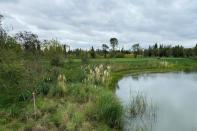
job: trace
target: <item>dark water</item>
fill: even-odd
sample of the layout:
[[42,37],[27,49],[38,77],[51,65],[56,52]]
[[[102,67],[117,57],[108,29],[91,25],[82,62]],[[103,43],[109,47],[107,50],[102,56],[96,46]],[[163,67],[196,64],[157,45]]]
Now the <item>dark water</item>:
[[[142,131],[146,130],[155,131],[197,131],[197,73],[191,73],[188,74],[184,73],[158,73],[156,74],[147,74],[141,75],[137,77],[125,77],[118,82],[118,87],[116,91],[117,95],[124,104],[125,106],[128,105],[133,96],[140,93],[147,99],[147,103],[150,105],[152,112],[149,110],[150,114],[157,114],[153,116],[151,115],[140,117],[133,118],[127,118],[125,121],[125,130],[137,130]],[[151,116],[153,118],[147,118]],[[130,122],[127,122],[129,119]]]

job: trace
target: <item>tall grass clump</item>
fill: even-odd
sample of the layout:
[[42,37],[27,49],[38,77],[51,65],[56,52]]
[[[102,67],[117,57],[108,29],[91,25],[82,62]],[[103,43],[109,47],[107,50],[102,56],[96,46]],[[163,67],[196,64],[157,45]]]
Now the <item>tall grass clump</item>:
[[117,128],[121,127],[122,118],[123,108],[119,100],[115,97],[113,93],[108,91],[102,91],[98,96],[96,100],[95,105],[96,116],[99,121],[103,121],[104,122],[111,127],[117,127]]
[[131,101],[129,105],[129,111],[131,116],[136,117],[138,115],[142,116],[145,112],[147,107],[147,103],[146,98],[139,94],[137,94]]
[[138,93],[130,99],[130,103],[126,106],[124,114],[124,130],[145,131],[151,131],[153,126],[156,122],[157,114],[157,107],[150,102],[152,101],[147,100],[147,98],[143,96],[144,95]]
[[94,66],[92,67],[88,66],[87,71],[87,76],[85,80],[85,83],[92,84],[107,86],[108,86],[111,80],[111,76],[110,75],[111,71],[111,67],[109,66],[105,66],[101,64],[102,65]]
[[37,92],[42,95],[43,95],[43,96],[48,94],[51,87],[51,83],[45,81],[41,81],[37,86]]

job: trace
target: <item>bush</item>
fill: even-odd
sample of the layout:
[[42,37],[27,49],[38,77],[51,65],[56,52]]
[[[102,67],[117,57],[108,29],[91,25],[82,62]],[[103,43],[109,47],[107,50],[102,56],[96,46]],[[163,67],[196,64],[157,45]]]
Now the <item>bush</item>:
[[24,101],[29,99],[33,96],[32,95],[31,91],[28,90],[24,90],[20,92],[22,93],[19,94],[19,101]]
[[67,82],[72,82],[77,83],[82,81],[83,79],[84,81],[85,76],[85,72],[84,71],[82,67],[81,69],[81,66],[77,64],[76,65],[72,64],[73,65],[65,66],[64,69],[65,69],[64,72]]
[[13,63],[11,64],[1,64],[0,67],[0,84],[3,85],[5,86],[3,87],[17,87],[23,79],[24,77],[24,68],[21,64],[17,63]]
[[51,60],[51,65],[54,66],[63,66],[64,62],[63,63],[63,58],[60,57],[62,56],[54,56]]
[[37,92],[42,95],[47,95],[48,94],[51,87],[51,83],[48,83],[44,81],[42,81],[38,84],[37,88]]
[[83,53],[81,55],[81,60],[82,64],[86,64],[90,61],[89,60],[87,52]]

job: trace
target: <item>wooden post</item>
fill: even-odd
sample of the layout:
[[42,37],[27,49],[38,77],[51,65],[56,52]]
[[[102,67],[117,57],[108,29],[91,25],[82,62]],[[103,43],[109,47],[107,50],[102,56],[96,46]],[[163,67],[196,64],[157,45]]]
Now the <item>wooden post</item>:
[[32,93],[33,97],[33,101],[34,111],[35,119],[36,117],[36,107],[35,96],[35,92]]

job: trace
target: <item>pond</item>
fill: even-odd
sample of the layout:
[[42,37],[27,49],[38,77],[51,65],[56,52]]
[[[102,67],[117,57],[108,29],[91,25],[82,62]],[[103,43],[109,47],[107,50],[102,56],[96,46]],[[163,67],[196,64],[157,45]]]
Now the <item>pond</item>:
[[[165,73],[145,74],[137,76],[128,76],[121,79],[118,83],[116,94],[123,103],[125,108],[124,125],[124,130],[138,131],[197,131],[197,73],[185,73],[182,72],[178,73]],[[125,113],[129,110],[130,101],[140,94],[146,101],[147,105],[146,112],[142,115],[131,117],[130,118],[129,113]]]

